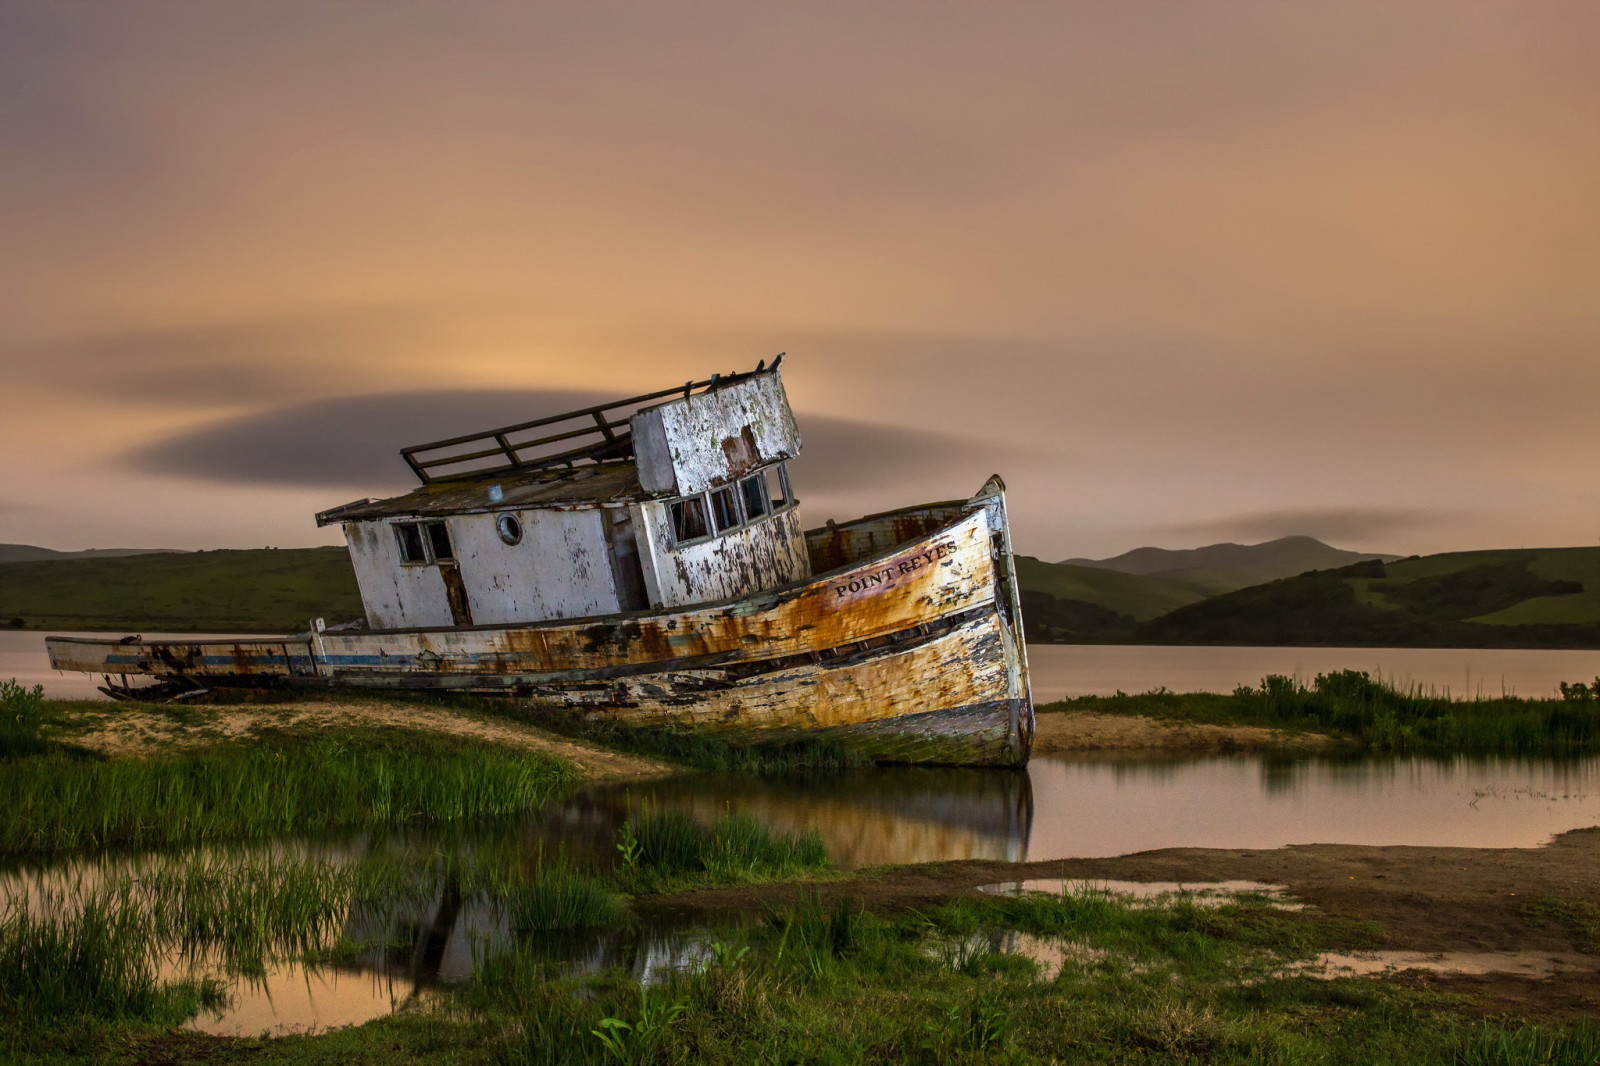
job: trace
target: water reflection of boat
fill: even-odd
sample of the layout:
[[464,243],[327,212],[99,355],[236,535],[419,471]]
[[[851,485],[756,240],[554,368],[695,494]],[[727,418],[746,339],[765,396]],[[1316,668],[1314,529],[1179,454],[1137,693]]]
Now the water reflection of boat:
[[682,810],[707,825],[731,810],[750,814],[777,832],[819,832],[834,863],[848,867],[962,859],[1025,860],[1033,817],[1033,794],[1027,773],[955,768],[905,768],[831,775],[824,780],[802,779],[697,778],[588,789],[565,803],[553,815],[570,842],[572,829],[581,825],[602,831],[608,843],[627,814],[646,803],[657,810]]

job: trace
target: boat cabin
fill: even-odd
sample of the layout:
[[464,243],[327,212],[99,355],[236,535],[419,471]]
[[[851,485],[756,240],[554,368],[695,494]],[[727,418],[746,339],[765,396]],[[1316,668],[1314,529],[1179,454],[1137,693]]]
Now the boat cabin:
[[342,525],[371,629],[530,623],[690,605],[742,596],[811,576],[805,539],[786,465],[802,446],[778,371],[781,355],[772,365],[520,424],[407,448],[401,453],[422,484],[404,497],[360,500],[317,514],[318,526]]

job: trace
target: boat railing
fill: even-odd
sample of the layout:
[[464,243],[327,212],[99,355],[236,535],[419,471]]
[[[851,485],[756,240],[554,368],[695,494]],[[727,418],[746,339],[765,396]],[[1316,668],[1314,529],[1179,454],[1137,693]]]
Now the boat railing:
[[517,473],[630,458],[634,455],[630,420],[639,410],[653,403],[712,389],[777,368],[782,358],[781,353],[768,368],[764,359],[754,371],[721,375],[675,387],[517,424],[413,446],[401,450],[402,457],[423,484],[504,472]]

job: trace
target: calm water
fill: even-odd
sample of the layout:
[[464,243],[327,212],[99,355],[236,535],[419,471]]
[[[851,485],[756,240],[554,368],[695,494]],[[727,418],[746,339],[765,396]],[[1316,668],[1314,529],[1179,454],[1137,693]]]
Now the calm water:
[[[1221,756],[1191,759],[1107,761],[1039,757],[1026,771],[890,768],[851,772],[817,781],[703,777],[584,788],[513,832],[510,844],[532,856],[563,851],[582,863],[614,861],[617,828],[640,805],[685,811],[708,823],[730,810],[751,813],[776,830],[820,832],[835,862],[845,867],[967,858],[1025,860],[1115,855],[1161,847],[1267,848],[1298,843],[1536,847],[1564,830],[1600,824],[1600,757],[1566,761],[1517,759],[1277,759],[1260,756]],[[443,894],[375,917],[371,907],[352,909],[344,933],[413,946],[371,952],[338,967],[275,966],[256,979],[236,981],[228,1011],[193,1023],[208,1032],[256,1034],[355,1023],[428,998],[442,984],[469,979],[479,961],[514,939],[504,917],[486,902]],[[705,962],[713,936],[682,915],[661,917],[629,930],[540,938],[556,967],[576,973],[620,965],[644,981]],[[431,855],[431,836],[410,833],[272,846],[338,862],[405,841]],[[129,859],[122,857],[0,876],[0,888],[10,892],[62,879],[67,869],[98,880]],[[473,837],[454,827],[444,831],[452,844]]]
[[[1341,669],[1365,670],[1394,682],[1463,697],[1509,693],[1530,696],[1551,695],[1561,681],[1591,680],[1600,674],[1600,651],[1493,649],[1381,649],[1071,645],[1031,645],[1028,650],[1034,697],[1040,704],[1070,696],[1144,692],[1163,687],[1175,691],[1230,692],[1241,684],[1255,684],[1270,673],[1313,679],[1316,674]],[[47,694],[59,698],[99,698],[96,676],[58,673],[49,668],[42,632],[0,630],[0,678],[15,677],[26,685],[44,684]],[[221,635],[167,634],[178,639],[221,639]],[[121,637],[124,633],[78,634],[85,637]]]

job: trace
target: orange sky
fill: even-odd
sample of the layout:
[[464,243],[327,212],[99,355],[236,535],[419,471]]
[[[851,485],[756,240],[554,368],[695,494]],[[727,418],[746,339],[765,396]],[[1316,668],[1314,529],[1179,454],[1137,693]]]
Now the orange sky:
[[1600,4],[1582,3],[721,3],[0,3],[0,532],[0,540],[53,546],[235,547],[327,543],[310,513],[355,497],[404,489],[398,446],[554,411],[571,392],[630,395],[788,352],[784,374],[812,448],[796,484],[814,521],[968,493],[996,469],[1012,484],[1018,548],[1051,558],[1306,533],[1349,547],[1400,552],[1596,542],[1600,394]]

